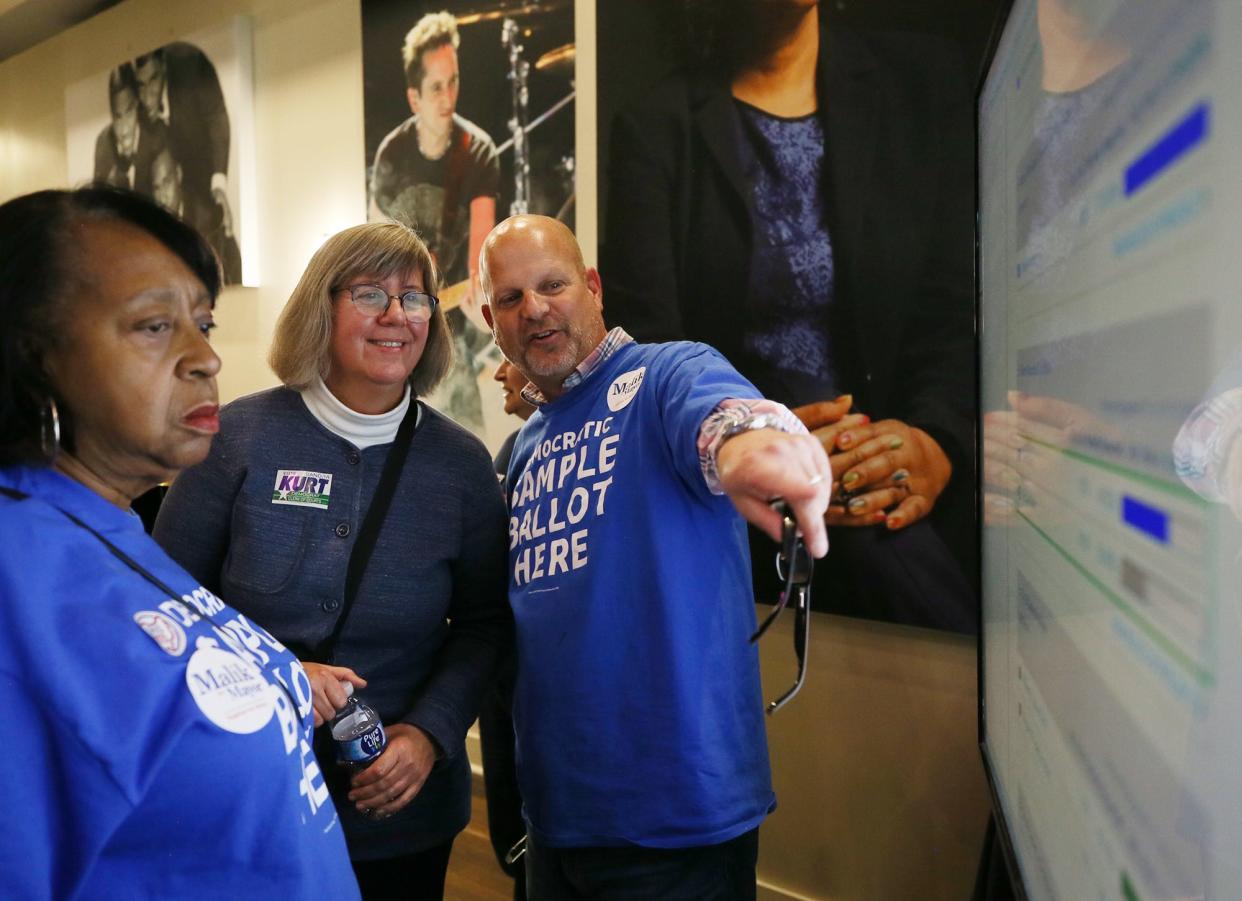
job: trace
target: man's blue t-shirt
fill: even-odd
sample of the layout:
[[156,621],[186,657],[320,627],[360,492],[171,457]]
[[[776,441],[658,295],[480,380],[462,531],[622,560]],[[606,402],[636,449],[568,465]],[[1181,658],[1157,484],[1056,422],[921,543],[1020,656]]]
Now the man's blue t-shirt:
[[517,625],[519,668],[514,707],[519,777],[528,824],[537,840],[548,846],[571,847],[624,845],[675,848],[721,843],[756,827],[773,807],[757,652],[747,641],[756,624],[744,523],[727,498],[710,494],[699,465],[696,440],[703,420],[726,398],[756,398],[760,394],[716,352],[703,344],[625,345],[574,388],[534,414],[519,435],[510,466],[510,595]]
[[[202,588],[143,532],[139,518],[49,468],[0,467],[0,486],[29,496],[24,501],[0,495],[0,720],[5,726],[6,765],[0,769],[0,883],[6,898],[358,898],[339,822],[311,748],[310,684],[299,662],[271,635]],[[76,516],[179,595],[174,600],[111,553],[101,541],[63,514]]]

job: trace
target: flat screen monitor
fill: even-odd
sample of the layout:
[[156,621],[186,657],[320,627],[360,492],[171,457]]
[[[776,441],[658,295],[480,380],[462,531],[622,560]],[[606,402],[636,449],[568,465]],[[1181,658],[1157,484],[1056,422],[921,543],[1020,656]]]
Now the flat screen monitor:
[[1242,899],[1242,408],[1242,3],[1237,0],[1014,0],[979,92],[979,249],[983,546],[982,743],[1000,818],[1025,894],[1037,899]]

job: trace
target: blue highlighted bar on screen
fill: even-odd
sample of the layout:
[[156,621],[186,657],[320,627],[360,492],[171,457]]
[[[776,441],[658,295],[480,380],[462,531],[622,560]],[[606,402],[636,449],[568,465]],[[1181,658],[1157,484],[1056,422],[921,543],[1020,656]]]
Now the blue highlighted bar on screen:
[[1164,511],[1129,496],[1123,496],[1122,503],[1122,517],[1124,522],[1153,538],[1159,542],[1165,544],[1169,543],[1169,515]]
[[1162,172],[1174,164],[1206,139],[1209,126],[1209,107],[1207,103],[1202,103],[1170,129],[1126,168],[1124,175],[1124,192],[1127,197],[1133,195]]

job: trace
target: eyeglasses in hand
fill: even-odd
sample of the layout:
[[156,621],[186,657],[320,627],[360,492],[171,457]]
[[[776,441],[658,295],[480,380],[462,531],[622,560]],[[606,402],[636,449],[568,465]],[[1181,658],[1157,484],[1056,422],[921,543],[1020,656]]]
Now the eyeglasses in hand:
[[777,572],[784,586],[776,605],[749,640],[755,643],[766,633],[788,604],[791,595],[795,598],[794,608],[796,615],[794,633],[794,642],[798,665],[796,681],[793,686],[766,706],[765,711],[771,716],[796,695],[804,683],[809,645],[809,603],[814,561],[806,549],[795,519],[786,502],[779,500],[772,505],[782,517],[782,545],[776,556]]
[[387,310],[391,300],[398,300],[408,321],[423,323],[429,322],[437,307],[440,300],[431,294],[415,291],[407,291],[397,295],[389,295],[381,286],[365,284],[343,286],[337,291],[348,291],[355,306],[364,314],[370,316],[379,316]]

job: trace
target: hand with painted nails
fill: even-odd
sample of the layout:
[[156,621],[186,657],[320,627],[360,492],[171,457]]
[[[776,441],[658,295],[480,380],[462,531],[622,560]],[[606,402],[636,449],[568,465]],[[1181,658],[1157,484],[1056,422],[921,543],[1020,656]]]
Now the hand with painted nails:
[[833,501],[828,510],[827,521],[830,526],[871,526],[883,524],[889,530],[904,528],[928,515],[948,483],[952,473],[950,461],[940,445],[926,432],[894,418],[851,426],[836,433],[829,461],[838,480],[834,485]]
[[822,401],[793,408],[792,412],[799,418],[815,438],[819,440],[827,453],[831,454],[834,450],[837,435],[852,427],[868,424],[871,420],[868,416],[849,412],[852,402],[852,395],[840,395],[835,399]]

